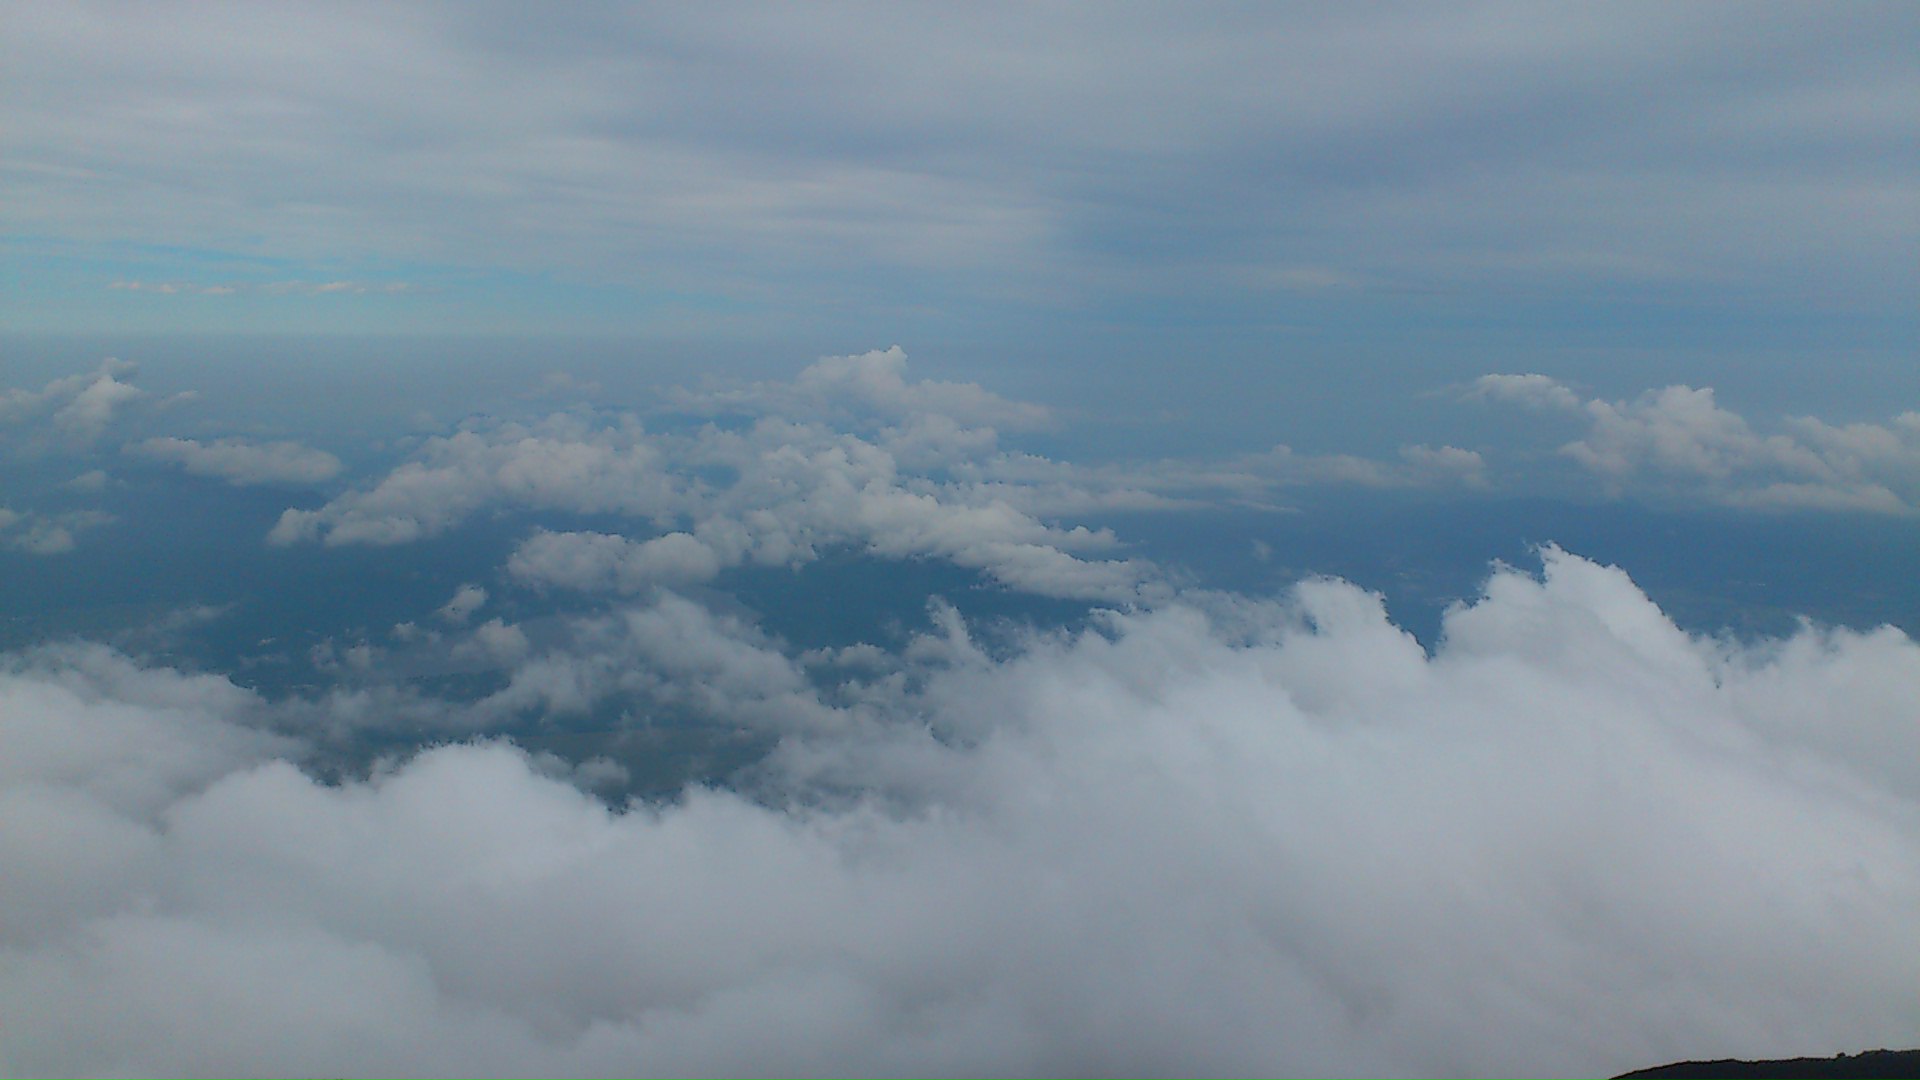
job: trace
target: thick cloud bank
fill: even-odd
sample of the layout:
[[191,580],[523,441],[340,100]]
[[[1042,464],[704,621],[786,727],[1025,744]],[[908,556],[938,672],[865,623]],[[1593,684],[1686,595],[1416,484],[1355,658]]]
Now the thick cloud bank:
[[[1549,549],[1542,577],[1500,568],[1479,600],[1452,613],[1433,656],[1389,622],[1377,599],[1342,582],[1310,580],[1280,602],[1198,595],[989,659],[950,617],[863,682],[802,702],[756,796],[696,789],[671,806],[608,807],[506,743],[444,746],[340,787],[321,785],[285,759],[299,749],[260,732],[274,708],[223,680],[143,667],[103,648],[59,647],[11,657],[0,672],[0,1016],[0,1068],[22,1074],[1121,1073],[1600,1074],[1678,1057],[1783,1056],[1913,1042],[1920,1020],[1920,648],[1898,632],[1804,631],[1749,647],[1684,635],[1618,571]],[[740,631],[735,666],[791,663],[770,639]],[[697,620],[697,605],[672,599],[633,619]]]

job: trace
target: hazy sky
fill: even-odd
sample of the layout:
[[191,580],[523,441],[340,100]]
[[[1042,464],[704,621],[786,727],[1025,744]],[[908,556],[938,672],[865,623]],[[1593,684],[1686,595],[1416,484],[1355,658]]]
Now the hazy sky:
[[1880,354],[1911,348],[1920,232],[1920,12],[1901,4],[1493,5],[692,5],[13,5],[0,15],[0,197],[8,239],[5,320],[19,330],[566,332],[799,342],[804,356],[900,342],[923,352],[1017,344],[1086,360],[1115,349],[1189,347],[1233,363],[1289,350],[1354,354],[1583,350]]

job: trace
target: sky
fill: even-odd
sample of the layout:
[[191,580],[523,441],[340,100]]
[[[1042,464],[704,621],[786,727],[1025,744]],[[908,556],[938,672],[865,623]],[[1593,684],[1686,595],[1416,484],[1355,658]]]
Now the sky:
[[560,13],[503,5],[28,5],[6,12],[3,110],[9,325],[30,330],[612,334],[646,339],[780,341],[811,357],[900,342],[923,352],[1021,350],[1075,365],[1187,345],[1228,369],[1307,351],[1362,356],[1456,351],[1743,353],[1756,363],[1856,352],[1893,370],[1914,337],[1916,36],[1920,23],[1908,5],[1621,5],[1136,5],[1095,13],[1069,5],[572,6]]
[[20,1075],[1606,1075],[1686,1058],[1819,1055],[1920,1044],[1920,131],[1920,13],[1902,4],[1024,5],[46,5],[0,8],[0,859],[0,1071]]

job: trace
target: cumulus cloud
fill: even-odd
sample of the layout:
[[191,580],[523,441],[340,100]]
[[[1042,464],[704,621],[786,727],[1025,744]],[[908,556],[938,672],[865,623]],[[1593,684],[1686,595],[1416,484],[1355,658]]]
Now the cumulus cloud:
[[1565,385],[1543,375],[1485,375],[1474,384],[1469,396],[1568,413],[1586,420],[1587,434],[1560,447],[1560,453],[1580,464],[1616,494],[1634,488],[1752,508],[1838,510],[1899,514],[1920,513],[1920,413],[1902,413],[1890,423],[1835,426],[1811,417],[1792,418],[1776,433],[1759,433],[1746,418],[1719,405],[1712,389],[1678,385],[1651,390],[1630,401],[1583,400]]
[[79,474],[68,481],[67,486],[72,490],[89,493],[97,493],[106,489],[112,481],[108,474],[103,470],[95,469]]
[[113,515],[98,511],[75,511],[48,513],[30,510],[20,512],[0,505],[0,544],[32,554],[45,555],[65,554],[77,546],[76,535],[86,530],[112,523],[116,520]]
[[123,451],[150,459],[175,463],[194,474],[219,478],[237,486],[272,484],[313,484],[331,479],[341,472],[341,462],[334,455],[290,441],[256,443],[236,438],[225,438],[205,443],[190,439],[159,437],[128,445]]
[[515,548],[507,568],[516,579],[529,583],[593,592],[636,592],[657,584],[707,581],[723,567],[719,554],[696,537],[684,532],[673,532],[640,543],[618,535],[590,532],[556,532],[541,530]]
[[1287,446],[1215,463],[1174,460],[1088,468],[1001,448],[999,429],[1045,422],[1044,408],[999,397],[977,386],[906,378],[904,353],[896,349],[821,360],[790,381],[675,395],[676,407],[712,421],[688,431],[686,413],[655,431],[636,418],[558,414],[536,425],[473,422],[453,436],[429,439],[414,457],[371,486],[344,494],[316,510],[288,509],[270,535],[273,542],[402,543],[443,532],[483,508],[557,509],[638,519],[622,532],[540,530],[520,544],[508,569],[521,582],[569,589],[634,593],[654,585],[706,581],[732,566],[805,564],[827,550],[851,548],[891,559],[936,558],[981,571],[1007,587],[1052,596],[1121,603],[1161,593],[1157,569],[1143,560],[1110,556],[1119,545],[1112,533],[1069,523],[1077,515],[1116,509],[1165,509],[1223,502],[1270,505],[1280,489],[1312,484],[1352,484],[1376,487],[1485,484],[1480,454],[1452,446],[1403,448],[1399,461],[1297,453]]
[[486,505],[652,515],[671,513],[680,498],[674,483],[662,468],[660,454],[636,420],[601,428],[572,415],[558,414],[537,425],[497,424],[429,439],[418,454],[370,488],[347,493],[315,511],[287,510],[269,536],[276,544],[323,538],[328,544],[392,544],[409,542],[441,533]]
[[1529,406],[1576,411],[1581,408],[1581,399],[1568,387],[1551,377],[1537,373],[1509,374],[1494,373],[1481,376],[1471,386],[1467,396],[1478,399],[1501,401]]
[[1405,466],[1408,482],[1438,484],[1455,483],[1471,487],[1487,487],[1485,460],[1479,452],[1448,445],[1437,447],[1422,445],[1409,445],[1401,448],[1400,455]]
[[510,664],[525,656],[531,647],[528,637],[520,628],[499,618],[494,618],[476,627],[470,640],[471,646],[479,650],[495,663]]
[[0,849],[7,853],[0,972],[8,1070],[26,1073],[1151,1073],[1602,1074],[1672,1058],[1824,1052],[1907,1041],[1916,1019],[1909,990],[1920,973],[1919,647],[1897,632],[1806,631],[1752,647],[1684,635],[1619,572],[1549,548],[1541,577],[1499,569],[1479,599],[1452,612],[1431,656],[1389,621],[1377,598],[1338,581],[1308,581],[1282,601],[1197,596],[989,659],[954,620],[896,658],[914,677],[879,676],[828,705],[773,640],[676,597],[606,620],[605,633],[628,644],[601,678],[653,677],[786,732],[758,795],[696,788],[669,804],[612,807],[584,792],[618,763],[566,768],[499,742],[434,748],[361,781],[323,785],[281,759],[288,749],[248,723],[262,703],[220,679],[144,667],[96,647],[13,656],[0,671]]
[[481,607],[487,602],[489,595],[486,589],[478,585],[469,583],[459,587],[451,598],[436,612],[441,618],[451,623],[463,624]]
[[769,731],[790,733],[845,728],[847,719],[820,698],[801,663],[783,654],[772,640],[739,616],[721,614],[671,592],[659,593],[648,603],[568,620],[563,640],[537,650],[519,649],[506,686],[473,705],[475,716],[502,722],[528,716],[548,719],[584,716],[611,701],[633,706],[645,715],[657,712],[690,713],[721,725],[743,725]]
[[131,363],[110,358],[102,362],[94,371],[55,379],[37,391],[20,388],[0,389],[0,424],[45,425],[50,433],[71,441],[88,442],[100,436],[129,403],[147,397],[146,392],[126,380],[138,369]]
[[[440,533],[484,508],[557,509],[638,519],[643,538],[603,532],[540,531],[521,544],[509,567],[519,581],[567,588],[632,592],[654,585],[708,580],[725,568],[747,564],[796,565],[818,558],[823,550],[852,547],[887,558],[942,558],[986,573],[1009,587],[1051,595],[1120,602],[1137,598],[1154,569],[1143,561],[1083,557],[1118,546],[1110,532],[1049,523],[1010,502],[1005,485],[956,474],[967,459],[997,453],[995,430],[965,424],[984,419],[1019,422],[1044,418],[1044,410],[999,398],[975,386],[904,379],[904,354],[896,350],[820,361],[791,384],[755,384],[724,405],[745,426],[708,424],[690,432],[655,432],[630,415],[605,420],[560,413],[536,425],[476,423],[452,436],[429,439],[415,457],[369,488],[352,491],[315,510],[288,509],[270,535],[272,542],[401,543]],[[842,392],[879,419],[847,421],[864,433],[757,411],[829,401]]]

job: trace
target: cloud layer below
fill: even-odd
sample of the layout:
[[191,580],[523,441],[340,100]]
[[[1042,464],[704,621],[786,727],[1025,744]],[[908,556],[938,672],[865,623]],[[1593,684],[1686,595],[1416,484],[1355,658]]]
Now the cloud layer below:
[[712,659],[716,706],[790,696],[754,719],[783,740],[751,794],[694,789],[672,804],[609,807],[506,743],[442,746],[333,787],[304,775],[272,705],[218,678],[147,667],[99,647],[65,646],[12,655],[0,671],[0,1010],[9,1020],[0,1066],[15,1073],[1066,1073],[1602,1074],[1679,1057],[1819,1053],[1912,1041],[1920,967],[1920,647],[1897,632],[1820,631],[1749,646],[1685,636],[1621,572],[1548,548],[1540,577],[1497,568],[1478,601],[1454,611],[1432,656],[1390,622],[1377,599],[1340,581],[1310,580],[1279,601],[1197,594],[988,658],[953,617],[828,698],[800,678],[778,642],[669,596],[622,614],[638,671]]

